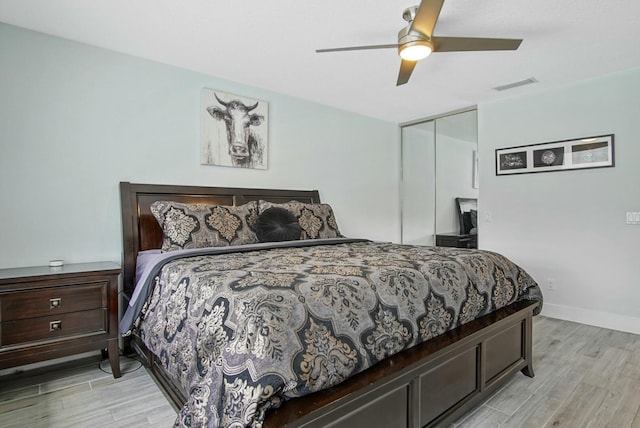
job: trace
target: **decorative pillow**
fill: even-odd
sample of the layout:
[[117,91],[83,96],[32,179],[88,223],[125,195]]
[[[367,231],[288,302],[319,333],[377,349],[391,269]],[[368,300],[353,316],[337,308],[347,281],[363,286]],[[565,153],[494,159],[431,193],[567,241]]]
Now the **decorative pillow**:
[[260,242],[272,242],[298,240],[301,239],[302,231],[297,219],[292,213],[281,207],[271,207],[260,214],[255,223],[254,229]]
[[253,225],[258,216],[258,204],[254,201],[238,206],[210,205],[193,205],[170,201],[155,201],[150,208],[163,231],[163,251],[171,251],[183,249],[249,244],[258,242],[257,237],[253,229]]
[[329,204],[307,204],[296,201],[292,201],[282,204],[273,203],[261,200],[259,204],[260,213],[264,212],[270,208],[275,207],[280,207],[290,212],[294,215],[298,222],[302,231],[301,239],[339,238],[344,236],[340,234],[334,214]]

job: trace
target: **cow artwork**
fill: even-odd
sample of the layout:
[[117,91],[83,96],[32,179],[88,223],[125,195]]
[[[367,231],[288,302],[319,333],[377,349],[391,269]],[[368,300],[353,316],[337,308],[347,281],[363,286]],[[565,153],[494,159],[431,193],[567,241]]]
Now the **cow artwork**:
[[228,166],[246,168],[267,169],[268,106],[266,102],[253,100],[204,88],[202,96],[202,135],[201,164]]

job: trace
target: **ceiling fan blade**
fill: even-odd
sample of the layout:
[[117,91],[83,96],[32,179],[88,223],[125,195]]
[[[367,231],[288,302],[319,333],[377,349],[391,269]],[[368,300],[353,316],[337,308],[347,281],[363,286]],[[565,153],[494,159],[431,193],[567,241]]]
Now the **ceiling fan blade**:
[[385,45],[374,45],[364,46],[344,47],[340,48],[318,49],[317,48],[316,53],[338,52],[343,51],[367,50],[379,49],[394,48],[398,48],[398,44],[387,44]]
[[416,15],[412,23],[411,30],[420,32],[430,38],[431,38],[441,10],[443,6],[444,0],[423,0],[417,10]]
[[508,39],[486,38],[456,37],[434,37],[432,40],[434,47],[434,52],[472,51],[510,50],[517,50],[523,39]]
[[416,65],[417,61],[402,60],[396,86],[399,86],[407,83]]

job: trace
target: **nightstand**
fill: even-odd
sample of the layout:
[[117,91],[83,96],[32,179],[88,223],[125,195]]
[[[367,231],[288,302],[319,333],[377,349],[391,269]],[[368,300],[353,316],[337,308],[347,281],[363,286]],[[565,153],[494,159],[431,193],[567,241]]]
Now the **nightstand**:
[[446,233],[436,234],[436,246],[452,247],[461,248],[477,248],[477,234],[466,234]]
[[107,349],[113,377],[120,377],[118,337],[118,277],[121,271],[120,266],[111,262],[70,264],[55,268],[46,266],[4,269],[0,269],[0,369],[8,368],[90,351]]

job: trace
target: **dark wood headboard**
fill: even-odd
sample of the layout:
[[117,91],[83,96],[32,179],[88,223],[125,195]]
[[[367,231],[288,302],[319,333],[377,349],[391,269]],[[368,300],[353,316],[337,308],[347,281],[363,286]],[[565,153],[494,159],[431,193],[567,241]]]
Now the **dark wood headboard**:
[[142,184],[120,182],[120,188],[123,242],[123,290],[127,300],[134,288],[136,259],[139,251],[162,248],[162,231],[150,210],[150,206],[154,201],[165,200],[193,204],[224,205],[239,205],[256,200],[264,200],[277,203],[282,203],[294,200],[306,203],[320,203],[318,190],[285,190],[236,188]]
[[478,206],[478,202],[476,198],[455,198],[455,202],[456,206],[459,225],[459,234],[465,234],[469,233],[467,229],[469,228],[467,223],[471,221],[469,217],[465,222],[465,212],[468,217],[472,209],[477,211]]

